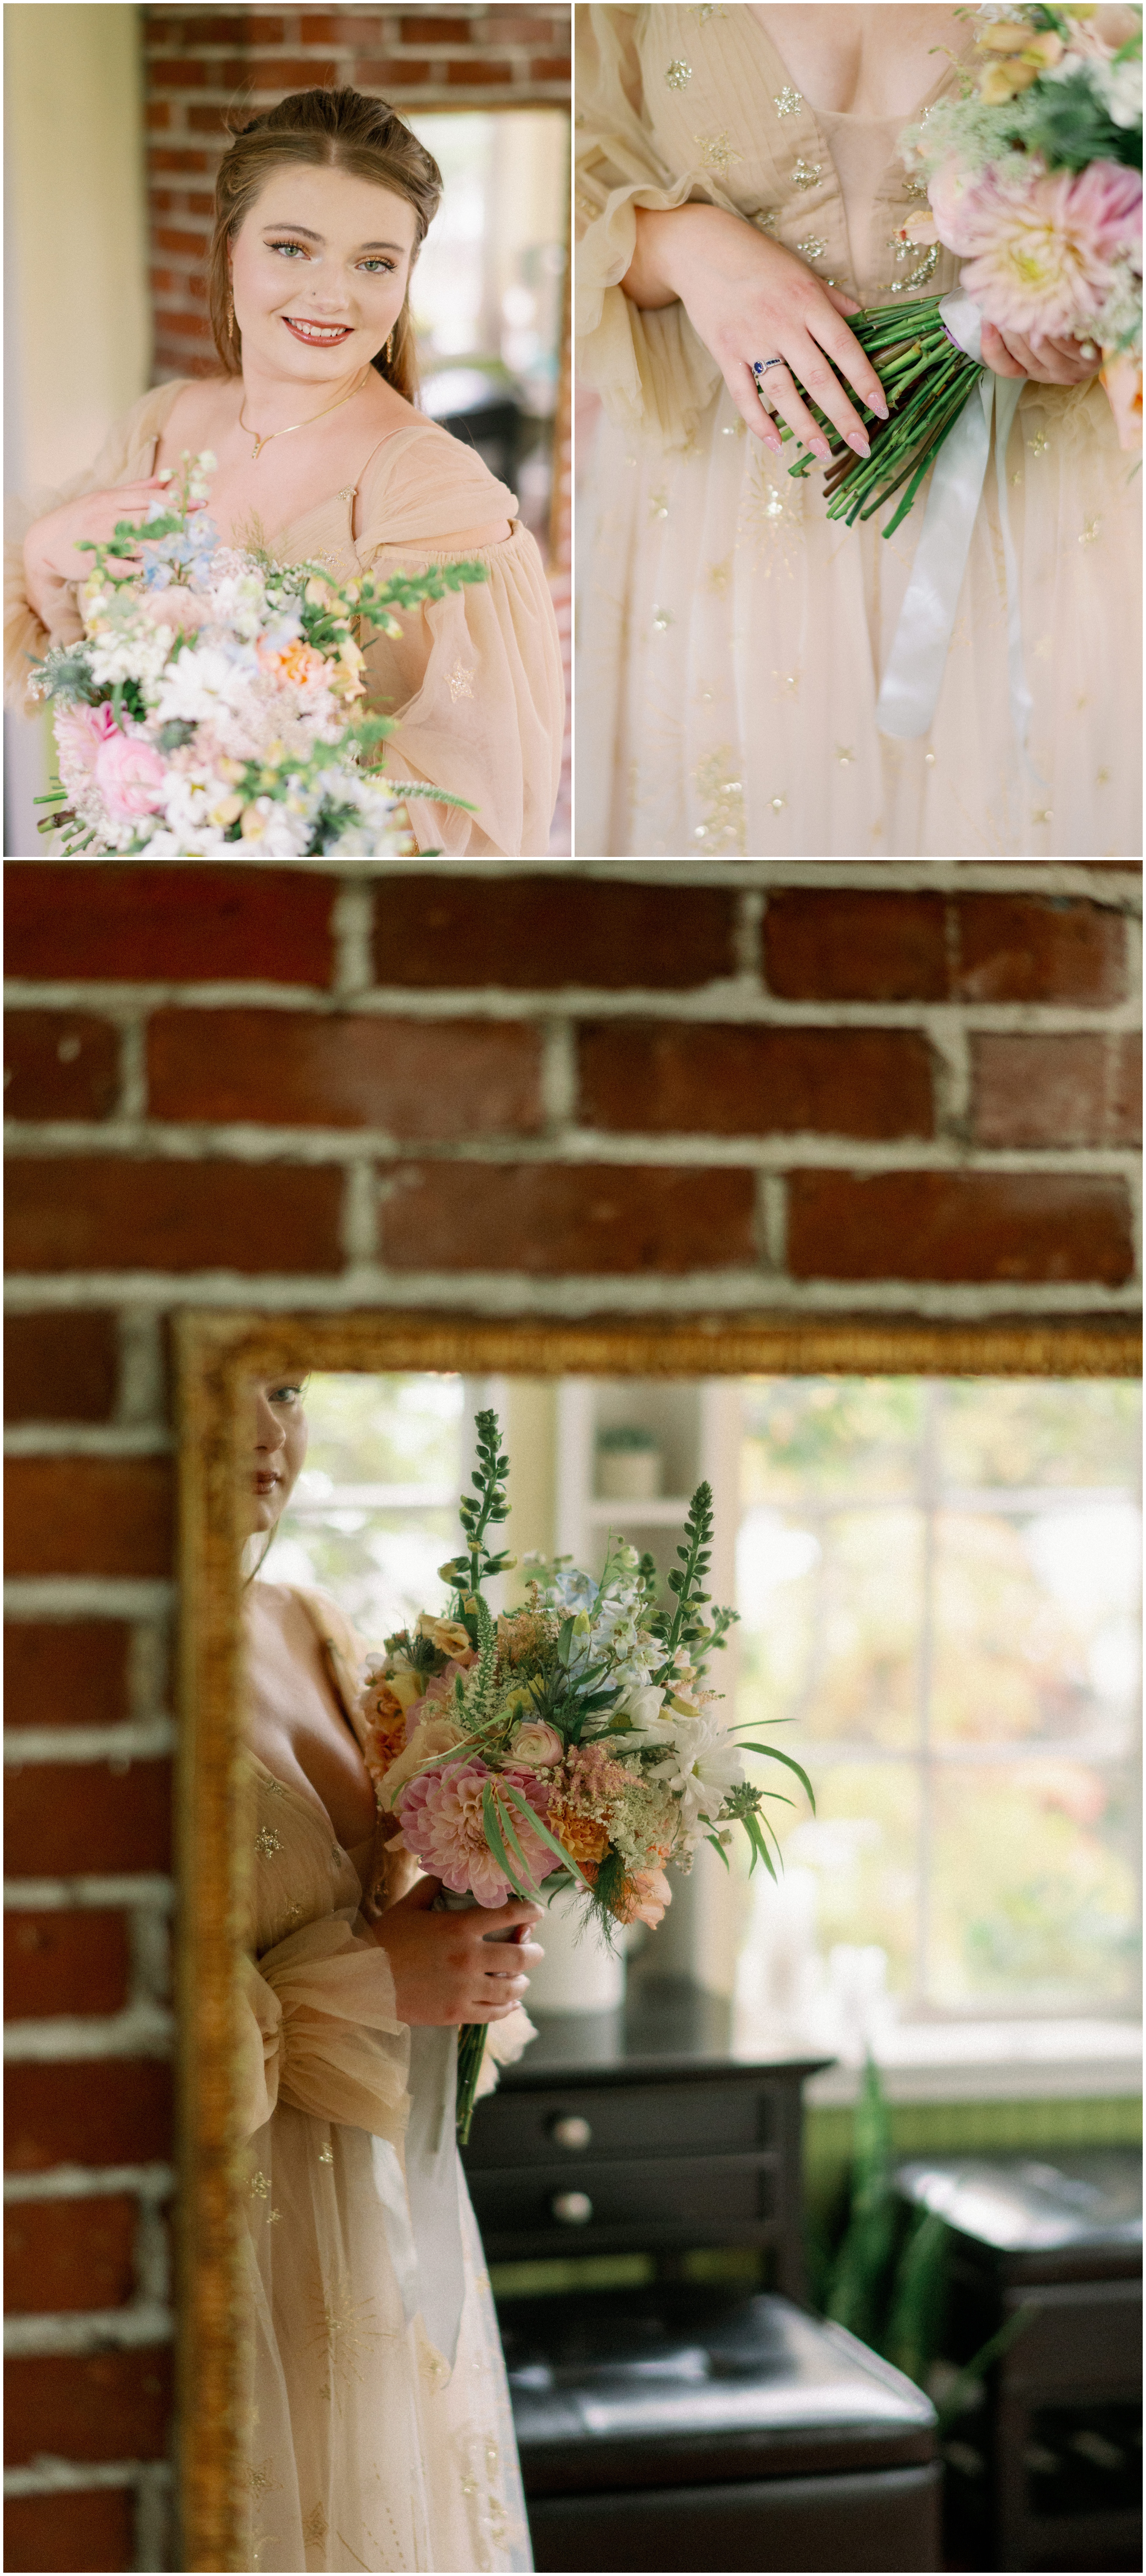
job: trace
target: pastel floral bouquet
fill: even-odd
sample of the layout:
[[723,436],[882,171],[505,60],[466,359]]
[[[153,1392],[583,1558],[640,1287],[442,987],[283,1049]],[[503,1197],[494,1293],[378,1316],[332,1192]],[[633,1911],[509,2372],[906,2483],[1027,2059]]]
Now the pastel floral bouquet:
[[[941,244],[965,261],[959,287],[1002,332],[1078,340],[1082,355],[1098,361],[1123,448],[1141,447],[1142,400],[1142,16],[1126,42],[1112,50],[1091,26],[1093,6],[997,5],[977,9],[980,74],[958,97],[940,100],[900,139],[904,163],[926,190],[928,204],[907,218],[894,237],[898,256],[935,264]],[[892,536],[983,371],[946,328],[938,298],[858,314],[849,325],[881,375],[891,415],[885,424],[861,406],[871,445],[870,460],[858,460],[830,422],[816,414],[834,452],[826,477],[830,517],[867,518],[902,486],[905,494],[882,534]],[[803,476],[813,461],[805,455],[789,470]]]
[[[476,1494],[461,1501],[464,1551],[438,1570],[454,1593],[448,1616],[429,1615],[387,1639],[384,1659],[369,1672],[363,1700],[367,1758],[381,1808],[399,1820],[399,1842],[442,1882],[444,1901],[497,1908],[512,1895],[545,1903],[560,1889],[580,1889],[585,1913],[611,1939],[620,1925],[659,1923],[672,1896],[665,1868],[690,1869],[702,1838],[726,1861],[735,1826],[743,1827],[752,1857],[775,1875],[764,1801],[777,1795],[743,1779],[742,1754],[748,1750],[782,1764],[813,1794],[801,1765],[772,1746],[745,1740],[717,1716],[706,1672],[737,1614],[712,1608],[703,1584],[710,1562],[712,1492],[702,1483],[692,1500],[678,1569],[669,1574],[672,1609],[658,1605],[653,1560],[612,1538],[599,1580],[560,1561],[530,1560],[527,1606],[495,1618],[480,1585],[517,1561],[487,1548],[486,1531],[509,1516],[497,1416],[479,1412]],[[487,2030],[475,2024],[459,2036],[458,2136],[467,2141]]]
[[110,542],[92,547],[94,568],[78,594],[85,631],[81,640],[52,647],[33,671],[32,688],[52,706],[60,777],[43,801],[52,809],[39,828],[61,830],[67,855],[215,856],[238,845],[245,856],[406,855],[413,849],[403,799],[407,794],[463,805],[437,788],[391,780],[363,763],[394,729],[391,719],[353,712],[365,693],[360,633],[370,626],[396,638],[400,613],[487,576],[478,563],[447,564],[421,575],[337,582],[318,561],[281,564],[265,553],[219,544],[217,528],[203,509],[216,459],[185,452],[175,489],[153,503],[143,523],[120,521]]

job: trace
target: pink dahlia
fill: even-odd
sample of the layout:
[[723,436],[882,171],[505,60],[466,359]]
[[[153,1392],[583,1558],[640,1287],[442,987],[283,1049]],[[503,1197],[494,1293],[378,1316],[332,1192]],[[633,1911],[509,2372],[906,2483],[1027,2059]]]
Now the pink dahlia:
[[110,701],[105,701],[96,706],[75,703],[62,706],[55,715],[55,731],[58,748],[74,767],[91,773],[100,746],[120,733]]
[[405,1846],[417,1856],[427,1873],[437,1876],[455,1893],[472,1893],[480,1906],[494,1909],[506,1902],[512,1891],[487,1842],[483,1809],[484,1789],[492,1783],[500,1806],[507,1812],[535,1884],[559,1865],[558,1856],[531,1830],[519,1808],[502,1797],[503,1782],[512,1782],[538,1814],[544,1816],[549,1794],[528,1771],[494,1774],[479,1758],[447,1764],[440,1770],[423,1772],[409,1782],[396,1802]]
[[1021,188],[989,171],[978,188],[963,200],[960,220],[972,256],[959,281],[997,328],[1027,335],[1060,336],[1085,329],[1099,314],[1111,284],[1114,259],[1141,242],[1142,176],[1119,165],[1099,162],[1073,178],[1069,173],[1043,174]]
[[109,736],[98,748],[94,768],[95,781],[114,820],[122,822],[132,821],[158,810],[162,803],[166,771],[163,759],[148,743],[117,732]]

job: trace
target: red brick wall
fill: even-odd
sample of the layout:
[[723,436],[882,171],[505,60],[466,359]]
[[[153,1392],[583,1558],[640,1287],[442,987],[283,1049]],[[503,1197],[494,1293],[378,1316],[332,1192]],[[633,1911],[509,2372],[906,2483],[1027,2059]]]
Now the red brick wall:
[[[206,317],[205,258],[210,239],[214,181],[225,142],[223,117],[241,101],[252,115],[296,89],[337,83],[384,95],[401,110],[568,104],[570,95],[570,14],[568,6],[506,0],[500,5],[417,5],[325,11],[144,6],[145,93],[155,380],[212,372],[217,363]],[[550,576],[562,639],[567,698],[571,695],[570,517],[570,449],[566,384],[555,437],[556,488]],[[570,743],[567,729],[561,791],[550,846],[558,856],[571,848]]]
[[935,1316],[1120,1314],[1135,1306],[1137,871],[1125,866],[745,863],[518,865],[25,863],[8,866],[9,1344],[9,1969],[9,2303],[16,2313],[7,2439],[18,2473],[7,2560],[11,2568],[163,2566],[170,2340],[165,2221],[171,2186],[168,1918],[172,1454],[165,1324],[181,1304],[437,1305],[503,1314],[761,1308]]

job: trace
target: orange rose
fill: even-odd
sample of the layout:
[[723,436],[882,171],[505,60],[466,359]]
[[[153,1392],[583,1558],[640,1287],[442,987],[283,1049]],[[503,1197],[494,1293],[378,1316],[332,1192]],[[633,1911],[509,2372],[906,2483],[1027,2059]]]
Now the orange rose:
[[275,652],[261,645],[258,649],[258,657],[263,668],[292,684],[301,687],[326,681],[331,676],[331,667],[327,660],[301,639],[297,639],[281,650]]
[[600,1863],[609,1848],[609,1837],[604,1827],[592,1819],[551,1806],[546,1817],[546,1822],[572,1858],[580,1864]]

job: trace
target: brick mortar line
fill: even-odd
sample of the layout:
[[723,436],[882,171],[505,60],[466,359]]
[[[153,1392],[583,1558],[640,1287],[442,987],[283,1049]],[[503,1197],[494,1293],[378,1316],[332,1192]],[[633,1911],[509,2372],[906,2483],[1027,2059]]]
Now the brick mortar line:
[[175,1880],[169,1875],[154,1872],[134,1874],[116,1873],[7,1879],[4,1884],[4,1910],[15,1912],[93,1908],[99,1910],[136,1907],[153,1908],[170,1914],[175,1902]]
[[168,2059],[174,2051],[175,2021],[173,2010],[150,2003],[132,2004],[115,2015],[56,2015],[10,2021],[4,2028],[4,2064],[57,2064],[94,2059]]
[[[426,1310],[478,1320],[563,1319],[572,1322],[626,1316],[760,1313],[842,1320],[882,1314],[920,1321],[1085,1315],[1138,1316],[1142,1300],[1136,1281],[1113,1288],[1098,1282],[940,1282],[884,1277],[872,1279],[777,1277],[744,1263],[714,1271],[539,1274],[495,1271],[392,1271],[369,1265],[338,1275],[250,1275],[220,1271],[178,1274],[90,1273],[9,1281],[10,1312],[62,1312],[104,1306],[121,1293],[150,1298],[160,1311],[194,1305],[269,1318],[301,1310],[324,1314]],[[175,1599],[174,1585],[136,1585],[118,1578],[38,1577],[9,1579],[12,1597],[49,1596],[68,1584],[78,1597],[106,1593],[108,1615],[141,1615],[135,1602],[120,1602],[129,1590],[163,1590],[165,1607]],[[17,1615],[63,1615],[46,1608]]]
[[699,1025],[917,1031],[939,1042],[954,1026],[973,1034],[1136,1034],[1141,1025],[1140,995],[1132,987],[1121,1002],[1091,1005],[1071,1003],[786,1000],[767,991],[759,977],[740,975],[682,992],[635,987],[606,992],[585,985],[521,991],[504,988],[405,988],[376,983],[351,995],[321,987],[259,981],[119,983],[112,980],[10,978],[4,996],[6,1008],[100,1014],[123,1030],[144,1025],[157,1010],[271,1010],[334,1018],[375,1017],[422,1021],[571,1022],[619,1019],[680,1020]]
[[355,882],[379,881],[412,874],[520,881],[524,872],[540,878],[733,888],[817,887],[838,889],[1021,893],[1041,897],[1064,892],[1099,897],[1123,910],[1141,908],[1141,876],[1106,875],[1103,862],[907,860],[777,860],[543,859],[531,862],[511,859],[420,857],[415,862],[399,857],[364,860],[329,858],[237,862],[248,867],[261,865]]
[[161,2488],[165,2493],[170,2490],[174,2473],[169,2463],[163,2461],[77,2462],[42,2454],[36,2465],[13,2465],[4,2470],[4,2496],[17,2498],[100,2489],[116,2489],[128,2486]]
[[88,1162],[149,1159],[200,1168],[221,1163],[306,1167],[421,1164],[696,1169],[754,1168],[783,1173],[809,1168],[863,1172],[931,1171],[1135,1176],[1139,1167],[1138,1149],[1125,1146],[983,1146],[944,1136],[865,1139],[819,1130],[759,1137],[691,1132],[647,1135],[569,1126],[550,1134],[500,1132],[473,1138],[411,1139],[364,1128],[265,1126],[259,1123],[106,1122],[98,1127],[48,1121],[9,1128],[9,1161],[54,1161],[82,1154]]
[[178,2180],[173,2166],[154,2162],[148,2165],[93,2168],[61,2165],[33,2174],[7,2174],[4,2179],[4,2200],[6,2205],[24,2205],[65,2198],[96,2198],[126,2193],[157,2206],[174,2195]]
[[125,1774],[134,1761],[164,1758],[174,1751],[177,1738],[173,1719],[160,1715],[150,1723],[132,1720],[100,1726],[6,1728],[3,1737],[3,1760],[5,1768],[14,1770],[48,1764],[79,1766],[108,1762],[115,1772],[120,1765]]
[[32,1456],[70,1456],[118,1458],[173,1454],[176,1442],[169,1426],[159,1423],[147,1426],[50,1423],[20,1423],[7,1426],[4,1432],[4,1455],[16,1458]]
[[130,2349],[173,2340],[176,2322],[169,2306],[152,2301],[140,2301],[120,2309],[6,2317],[3,2348],[11,2358],[54,2354],[77,2356],[110,2348]]

